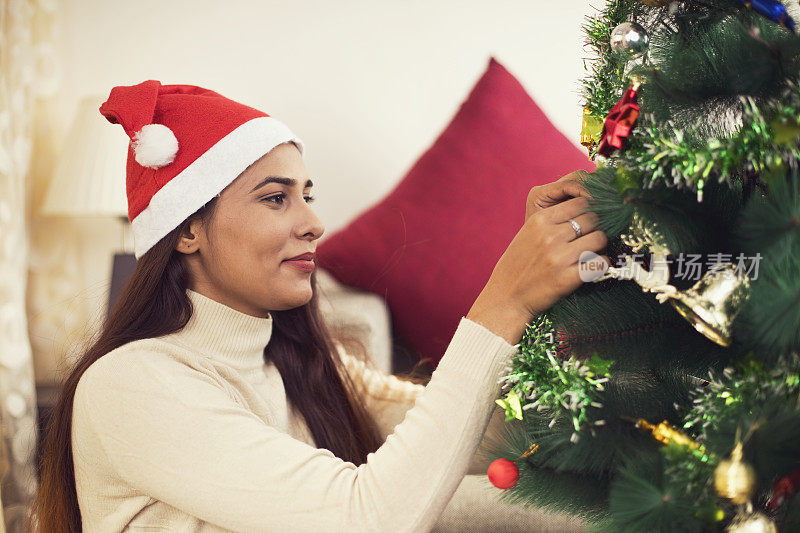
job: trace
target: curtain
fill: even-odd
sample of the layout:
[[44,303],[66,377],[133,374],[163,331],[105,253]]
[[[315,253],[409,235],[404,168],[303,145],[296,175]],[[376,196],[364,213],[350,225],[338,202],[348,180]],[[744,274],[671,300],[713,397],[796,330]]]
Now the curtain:
[[0,523],[8,532],[22,532],[29,505],[36,490],[35,451],[37,434],[35,389],[31,346],[29,340],[26,313],[26,293],[29,247],[30,170],[33,151],[34,122],[38,97],[54,95],[56,84],[56,55],[53,43],[57,0],[0,0],[0,495],[3,518]]

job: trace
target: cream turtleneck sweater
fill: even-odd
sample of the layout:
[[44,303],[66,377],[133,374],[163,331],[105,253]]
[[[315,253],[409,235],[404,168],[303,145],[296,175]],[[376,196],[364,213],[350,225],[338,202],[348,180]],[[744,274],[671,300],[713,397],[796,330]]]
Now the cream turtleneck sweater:
[[[174,334],[127,343],[100,358],[82,375],[75,394],[72,433],[75,479],[84,532],[113,532],[126,530],[214,532],[227,531],[334,531],[419,532],[460,528],[459,515],[474,514],[469,531],[475,531],[475,516],[495,532],[505,520],[526,531],[563,531],[578,525],[567,518],[514,507],[496,500],[500,491],[488,485],[484,465],[474,456],[494,412],[500,414],[494,402],[501,390],[498,381],[516,347],[464,316],[427,387],[413,384],[375,370],[339,348],[347,370],[364,387],[366,406],[380,427],[385,443],[358,467],[316,447],[301,415],[287,402],[281,375],[274,365],[264,361],[263,351],[272,334],[272,317],[260,318],[244,314],[188,289],[195,312],[185,327]],[[477,465],[483,475],[465,475]]]

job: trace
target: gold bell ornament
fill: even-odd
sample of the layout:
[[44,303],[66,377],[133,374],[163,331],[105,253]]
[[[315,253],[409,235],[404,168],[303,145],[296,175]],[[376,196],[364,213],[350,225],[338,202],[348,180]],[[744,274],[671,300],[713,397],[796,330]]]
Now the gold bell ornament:
[[740,433],[737,429],[736,444],[729,459],[721,461],[714,472],[714,486],[718,495],[729,500],[733,503],[739,505],[739,510],[725,530],[729,533],[777,533],[777,528],[769,517],[758,511],[754,511],[751,499],[756,487],[756,478],[755,471],[752,466],[743,460],[743,444],[739,437]]
[[759,511],[754,512],[740,511],[726,528],[726,532],[731,533],[778,533],[776,525],[765,515]]
[[668,301],[698,331],[711,340],[723,346],[730,346],[733,320],[749,294],[749,279],[744,271],[731,263],[716,263],[698,282],[688,289],[681,291],[669,283],[670,273],[667,258],[670,252],[663,243],[664,239],[653,224],[646,224],[635,210],[629,234],[620,237],[636,253],[645,247],[649,248],[652,255],[651,270],[647,270],[631,256],[626,256],[622,267],[609,267],[605,274],[592,281],[598,282],[609,278],[634,280],[644,291],[655,293],[657,300],[662,303]]
[[741,442],[737,442],[729,459],[721,461],[714,472],[714,485],[718,495],[730,500],[733,504],[743,504],[749,501],[754,491],[755,485],[755,473],[753,467],[743,460],[743,446]]
[[670,295],[670,302],[676,310],[700,332],[713,341],[723,346],[729,346],[731,342],[731,333],[733,320],[748,296],[750,279],[731,263],[721,263],[711,268],[697,283],[687,290]]

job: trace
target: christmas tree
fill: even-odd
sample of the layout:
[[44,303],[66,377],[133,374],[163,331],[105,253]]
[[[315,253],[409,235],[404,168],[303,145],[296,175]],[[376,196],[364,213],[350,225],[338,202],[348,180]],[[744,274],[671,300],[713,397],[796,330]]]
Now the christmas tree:
[[586,284],[530,323],[503,380],[501,404],[506,410],[505,433],[491,452],[495,460],[488,473],[508,501],[581,515],[600,531],[800,531],[800,256],[800,42],[786,6],[774,0],[611,0],[586,21],[584,29],[594,56],[586,61],[584,127],[580,137],[599,167],[583,180],[608,241],[612,266],[605,272],[582,271]]

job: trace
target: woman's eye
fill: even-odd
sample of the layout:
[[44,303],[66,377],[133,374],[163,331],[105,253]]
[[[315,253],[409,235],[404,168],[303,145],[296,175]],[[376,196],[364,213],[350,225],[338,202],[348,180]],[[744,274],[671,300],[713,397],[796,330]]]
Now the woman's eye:
[[[272,202],[278,205],[282,205],[284,199],[286,195],[283,193],[278,194],[263,198],[262,200]],[[315,197],[309,196],[303,196],[307,203],[312,203],[315,199]]]
[[262,198],[262,201],[272,202],[281,205],[285,196],[285,194],[281,193],[282,194],[278,194]]

